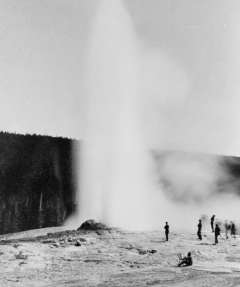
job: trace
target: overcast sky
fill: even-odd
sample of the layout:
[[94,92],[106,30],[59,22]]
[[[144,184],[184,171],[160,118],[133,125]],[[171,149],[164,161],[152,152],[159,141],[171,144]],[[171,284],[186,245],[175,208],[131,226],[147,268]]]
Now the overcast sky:
[[[83,88],[84,62],[87,52],[87,45],[91,26],[98,9],[99,0],[0,0],[0,129],[12,131],[68,136],[81,138],[81,133],[84,123],[85,100]],[[139,41],[142,46],[155,52],[159,51],[183,70],[187,76],[188,86],[185,97],[184,108],[180,105],[176,113],[176,106],[168,111],[172,117],[171,124],[181,128],[189,122],[196,122],[196,128],[187,131],[185,135],[197,136],[193,130],[197,130],[198,135],[203,139],[205,126],[209,131],[207,135],[210,141],[214,139],[223,142],[219,152],[237,154],[240,145],[239,126],[240,118],[238,108],[240,87],[239,83],[240,71],[240,1],[234,0],[126,0],[126,5]],[[183,110],[185,115],[184,120],[179,122],[179,117]],[[154,93],[162,89],[155,83]],[[202,126],[201,122],[205,114],[207,119]],[[172,133],[166,134],[172,139]],[[234,138],[231,143],[228,138]],[[214,146],[208,150],[213,151]]]

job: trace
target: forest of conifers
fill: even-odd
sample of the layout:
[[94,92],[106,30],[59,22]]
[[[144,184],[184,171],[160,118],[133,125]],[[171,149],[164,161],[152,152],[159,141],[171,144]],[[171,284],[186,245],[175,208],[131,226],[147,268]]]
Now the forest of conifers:
[[75,209],[75,200],[76,183],[74,179],[74,172],[73,149],[77,141],[65,138],[33,135],[21,135],[0,132],[0,234],[21,231],[28,229],[61,225],[67,217],[73,213]]

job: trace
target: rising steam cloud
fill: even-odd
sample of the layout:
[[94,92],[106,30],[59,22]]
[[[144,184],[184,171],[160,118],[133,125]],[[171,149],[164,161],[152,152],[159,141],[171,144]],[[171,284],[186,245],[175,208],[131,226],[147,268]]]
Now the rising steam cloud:
[[[102,1],[99,5],[97,15],[92,27],[89,43],[88,56],[85,64],[86,68],[85,89],[87,104],[84,140],[80,161],[81,167],[79,207],[78,221],[92,217],[112,225],[132,229],[150,229],[157,228],[167,219],[174,228],[191,228],[202,214],[215,213],[220,217],[225,217],[226,206],[231,204],[228,214],[229,219],[236,218],[240,201],[231,183],[231,179],[222,164],[221,157],[206,154],[236,154],[236,147],[229,138],[236,130],[236,117],[229,112],[237,102],[237,98],[233,95],[230,102],[226,99],[226,94],[217,94],[211,91],[195,92],[194,80],[186,69],[176,60],[157,48],[150,48],[139,39],[123,1]],[[218,192],[231,187],[233,193]],[[186,152],[162,152],[165,150],[178,150]],[[239,143],[239,137],[235,136],[235,143]],[[228,127],[230,130],[223,136]]]

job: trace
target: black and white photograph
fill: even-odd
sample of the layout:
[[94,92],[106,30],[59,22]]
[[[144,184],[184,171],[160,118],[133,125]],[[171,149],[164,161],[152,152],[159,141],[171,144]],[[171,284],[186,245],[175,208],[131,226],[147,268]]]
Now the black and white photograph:
[[132,287],[136,286],[169,287],[240,287],[240,16],[240,1],[236,0],[0,0],[0,287]]

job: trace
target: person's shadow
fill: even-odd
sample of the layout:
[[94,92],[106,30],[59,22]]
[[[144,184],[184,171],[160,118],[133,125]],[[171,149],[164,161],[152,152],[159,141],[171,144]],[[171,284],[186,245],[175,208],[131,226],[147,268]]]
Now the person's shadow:
[[217,245],[215,243],[211,243],[203,242],[205,243],[201,242],[203,243],[199,243],[196,245],[201,245],[208,246]]
[[151,242],[158,243],[162,243],[169,242],[164,239],[161,240],[151,240]]

